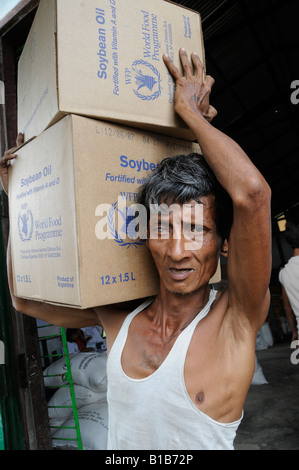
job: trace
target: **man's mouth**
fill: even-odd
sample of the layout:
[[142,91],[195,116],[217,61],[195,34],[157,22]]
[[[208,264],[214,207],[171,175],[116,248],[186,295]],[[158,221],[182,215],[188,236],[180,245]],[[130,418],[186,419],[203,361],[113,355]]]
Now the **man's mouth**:
[[193,269],[189,268],[179,268],[181,269],[175,268],[169,268],[170,277],[174,280],[183,280],[187,278],[193,271]]
[[184,268],[178,269],[174,268],[170,268],[170,271],[174,273],[183,273],[188,272],[193,270],[190,268]]

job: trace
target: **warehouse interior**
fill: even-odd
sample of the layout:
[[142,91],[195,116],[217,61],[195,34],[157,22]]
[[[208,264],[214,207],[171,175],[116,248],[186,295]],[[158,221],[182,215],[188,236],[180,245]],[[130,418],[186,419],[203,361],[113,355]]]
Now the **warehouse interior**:
[[[286,212],[299,204],[299,90],[298,64],[299,60],[299,39],[297,29],[299,5],[297,0],[175,0],[179,4],[201,13],[205,48],[207,73],[215,78],[212,96],[212,104],[219,112],[213,124],[239,143],[266,179],[272,191],[273,260],[271,283],[271,306],[268,319],[274,343],[264,351],[258,351],[258,356],[268,383],[254,386],[249,392],[247,406],[248,412],[241,426],[236,448],[242,450],[299,450],[299,408],[295,398],[298,394],[299,374],[299,365],[291,363],[290,334],[282,304],[278,272],[291,256],[291,250],[284,240],[279,221],[283,220]],[[6,278],[5,255],[9,226],[7,198],[2,189],[0,193],[1,242],[0,339],[5,344],[5,365],[0,365],[0,402],[5,410],[2,419],[6,425],[6,435],[0,441],[4,449],[17,449],[48,450],[53,448],[48,423],[48,418],[36,321],[12,310]],[[17,63],[34,17],[39,0],[22,0],[0,20],[0,81],[4,83],[3,99],[0,103],[0,154],[14,146],[17,133],[17,102],[16,97]],[[225,263],[222,267],[222,276],[225,281]],[[266,408],[272,412],[262,416]]]

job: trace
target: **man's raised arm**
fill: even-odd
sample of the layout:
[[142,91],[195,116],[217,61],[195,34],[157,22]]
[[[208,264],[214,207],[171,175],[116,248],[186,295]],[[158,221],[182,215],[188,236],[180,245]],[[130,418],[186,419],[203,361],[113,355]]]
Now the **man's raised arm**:
[[209,98],[214,81],[212,77],[208,76],[204,78],[204,69],[198,55],[193,52],[191,64],[185,51],[180,49],[180,57],[184,73],[183,77],[168,56],[164,56],[164,61],[176,83],[175,104],[175,111],[193,132],[197,139],[207,162],[212,169],[219,182],[231,197],[233,204],[233,224],[229,239],[228,269],[229,289],[229,306],[239,314],[245,314],[254,328],[259,328],[268,311],[269,297],[268,287],[271,268],[271,219],[270,208],[271,192],[268,185],[260,173],[237,143],[209,123],[218,112],[209,104]]

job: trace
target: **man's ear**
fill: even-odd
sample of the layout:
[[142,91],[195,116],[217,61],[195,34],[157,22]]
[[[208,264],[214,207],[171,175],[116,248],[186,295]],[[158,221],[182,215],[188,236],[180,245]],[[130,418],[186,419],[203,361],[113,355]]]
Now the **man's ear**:
[[222,246],[221,251],[221,255],[226,258],[228,256],[229,248],[229,243],[227,239],[225,239]]

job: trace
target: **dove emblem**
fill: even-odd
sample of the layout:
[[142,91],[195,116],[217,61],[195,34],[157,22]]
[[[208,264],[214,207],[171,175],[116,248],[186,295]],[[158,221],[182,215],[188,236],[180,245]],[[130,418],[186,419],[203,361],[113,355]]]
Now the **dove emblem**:
[[161,94],[162,90],[161,85],[161,77],[159,72],[153,65],[148,62],[144,60],[137,60],[132,64],[132,68],[135,77],[136,89],[133,90],[136,96],[141,99],[148,101],[157,99]]

